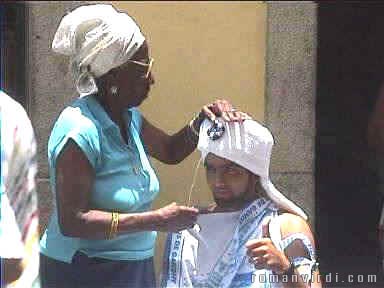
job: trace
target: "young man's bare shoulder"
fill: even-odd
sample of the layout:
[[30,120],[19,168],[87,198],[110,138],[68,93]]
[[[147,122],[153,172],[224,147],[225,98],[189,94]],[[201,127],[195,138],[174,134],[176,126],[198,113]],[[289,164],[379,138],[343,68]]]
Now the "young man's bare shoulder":
[[291,213],[282,213],[279,217],[280,226],[281,230],[282,237],[284,238],[292,234],[298,233],[302,233],[309,237],[312,242],[313,238],[311,230],[306,220],[299,216]]

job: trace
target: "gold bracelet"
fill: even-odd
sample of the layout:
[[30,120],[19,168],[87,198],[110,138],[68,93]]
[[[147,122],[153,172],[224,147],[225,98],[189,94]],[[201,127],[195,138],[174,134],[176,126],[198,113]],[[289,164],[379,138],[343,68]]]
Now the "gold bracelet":
[[114,215],[114,221],[115,225],[113,227],[113,232],[111,236],[112,236],[112,238],[116,236],[118,231],[119,217],[119,213],[116,212],[112,215]]
[[113,238],[111,237],[113,233],[113,228],[114,230],[113,226],[115,225],[114,222],[114,212],[112,212],[111,217],[111,221],[110,226],[109,233],[107,238],[109,239]]
[[115,212],[114,214],[115,218],[115,223],[113,233],[113,235],[111,236],[115,237],[116,236],[118,231],[119,217],[119,213]]
[[119,213],[115,212],[112,212],[112,217],[111,222],[110,229],[108,237],[108,239],[112,239],[113,238],[117,235],[119,220]]

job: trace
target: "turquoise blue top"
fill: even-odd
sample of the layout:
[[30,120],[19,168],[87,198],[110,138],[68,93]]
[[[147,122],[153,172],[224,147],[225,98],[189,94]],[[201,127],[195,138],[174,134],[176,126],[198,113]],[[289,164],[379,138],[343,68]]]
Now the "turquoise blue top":
[[[55,176],[56,160],[62,149],[69,139],[74,140],[82,150],[95,170],[95,180],[92,192],[91,201],[92,209],[130,213],[147,211],[151,208],[151,204],[159,191],[159,183],[156,175],[151,165],[140,138],[140,134],[142,118],[140,112],[135,108],[127,109],[123,117],[127,122],[128,145],[123,139],[118,126],[113,122],[94,96],[90,95],[76,100],[63,110],[55,124],[50,136],[48,144],[48,156],[51,188],[55,196]],[[76,251],[80,251],[91,257],[100,257],[115,260],[142,260],[153,256],[156,233],[152,231],[124,234],[110,240],[92,240],[79,238],[65,237],[59,230],[57,210],[55,206],[48,226],[40,242],[41,252],[47,256],[62,261],[70,263]],[[52,202],[56,203],[55,197]]]

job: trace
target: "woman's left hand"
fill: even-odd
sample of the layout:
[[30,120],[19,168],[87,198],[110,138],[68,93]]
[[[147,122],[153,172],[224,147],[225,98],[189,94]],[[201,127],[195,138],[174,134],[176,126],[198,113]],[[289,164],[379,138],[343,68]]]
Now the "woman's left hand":
[[223,99],[219,99],[212,103],[204,106],[203,107],[200,113],[207,117],[211,120],[213,121],[217,117],[221,117],[226,121],[242,121],[247,119],[251,119],[251,117],[247,114],[243,112],[239,111],[236,110],[229,101]]
[[203,106],[198,116],[194,119],[192,124],[195,131],[199,131],[199,128],[204,119],[207,118],[213,121],[218,117],[223,117],[224,121],[233,122],[241,122],[248,119],[253,119],[249,115],[243,112],[236,110],[229,101],[220,99],[210,104]]
[[286,255],[281,251],[277,249],[271,240],[268,236],[268,226],[263,224],[263,238],[255,240],[250,240],[246,243],[247,253],[250,262],[254,265],[256,269],[266,269],[271,270],[278,274],[281,274],[288,270],[290,266],[290,262]]

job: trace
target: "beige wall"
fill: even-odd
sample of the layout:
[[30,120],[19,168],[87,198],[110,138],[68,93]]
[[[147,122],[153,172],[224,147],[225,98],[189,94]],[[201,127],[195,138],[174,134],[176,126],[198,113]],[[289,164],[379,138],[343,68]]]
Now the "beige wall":
[[[265,56],[266,32],[266,4],[258,2],[139,2],[112,2],[116,7],[127,12],[135,19],[148,39],[152,55],[155,59],[154,74],[156,83],[151,92],[150,98],[142,105],[141,109],[146,118],[157,126],[170,133],[175,132],[189,121],[201,107],[217,98],[229,99],[237,108],[247,111],[257,119],[263,121],[264,117]],[[173,201],[184,203],[192,182],[193,170],[198,160],[199,154],[195,152],[187,160],[176,166],[163,165],[158,162],[153,162],[161,182],[161,193],[154,207],[159,207]],[[200,167],[193,196],[193,203],[207,204],[210,200],[210,192],[206,189],[204,170]],[[163,245],[164,235],[160,235],[156,258],[157,270]]]

